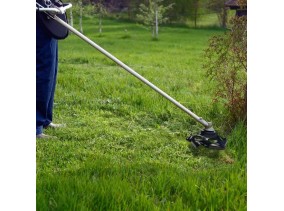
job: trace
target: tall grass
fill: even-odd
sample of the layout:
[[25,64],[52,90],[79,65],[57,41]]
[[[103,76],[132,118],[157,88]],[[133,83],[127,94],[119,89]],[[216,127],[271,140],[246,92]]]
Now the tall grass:
[[[246,210],[246,129],[241,122],[232,134],[226,134],[229,140],[226,151],[212,151],[204,148],[192,149],[185,140],[189,134],[198,131],[201,127],[183,112],[79,39],[71,34],[66,40],[59,42],[59,71],[54,110],[55,121],[67,123],[67,127],[56,130],[49,130],[45,132],[58,137],[51,141],[37,140],[37,210]],[[137,24],[108,19],[104,21],[103,37],[98,35],[94,19],[84,19],[84,31],[86,35],[186,106],[208,121],[213,121],[215,128],[222,132],[222,123],[220,117],[224,111],[220,104],[212,104],[212,92],[213,86],[205,76],[202,66],[202,56],[209,37],[224,31],[216,29],[192,29],[184,27],[161,27],[160,39],[156,42],[151,40],[151,33]]]

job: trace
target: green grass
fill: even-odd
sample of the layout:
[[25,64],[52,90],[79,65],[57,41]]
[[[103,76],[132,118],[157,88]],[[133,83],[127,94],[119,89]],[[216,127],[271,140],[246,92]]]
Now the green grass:
[[[241,210],[246,210],[246,127],[241,123],[229,134],[221,134],[227,136],[229,142],[226,151],[214,151],[202,148],[195,150],[184,139],[190,134],[203,128],[183,112],[74,35],[70,35],[67,39],[59,42],[59,70],[54,112],[55,122],[66,123],[67,127],[45,132],[58,138],[53,140],[37,140],[37,210]],[[223,133],[222,115],[225,111],[221,104],[212,104],[214,86],[205,75],[202,68],[203,52],[207,45],[210,36],[224,32],[218,29],[193,29],[185,27],[161,27],[159,41],[151,41],[151,32],[138,25],[117,20],[104,20],[103,36],[99,36],[96,21],[90,18],[84,20],[84,34],[160,88],[205,119],[214,123],[214,128]]]

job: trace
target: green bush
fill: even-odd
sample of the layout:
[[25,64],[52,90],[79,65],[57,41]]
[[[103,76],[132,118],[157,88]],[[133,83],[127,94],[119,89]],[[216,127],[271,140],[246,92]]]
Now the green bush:
[[227,125],[233,128],[237,122],[242,121],[246,122],[247,116],[247,61],[247,22],[246,17],[233,17],[230,22],[232,28],[223,35],[213,36],[210,40],[209,46],[205,52],[205,61],[203,67],[206,69],[208,76],[216,82],[215,101],[223,101],[228,112],[228,116],[226,117]]

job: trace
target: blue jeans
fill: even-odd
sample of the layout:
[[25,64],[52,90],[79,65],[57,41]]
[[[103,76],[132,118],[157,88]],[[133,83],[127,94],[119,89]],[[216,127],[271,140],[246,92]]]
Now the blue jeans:
[[54,95],[55,91],[57,74],[58,60],[58,44],[57,40],[52,38],[46,31],[41,23],[37,21],[36,30],[36,134],[39,134],[43,132],[43,127],[49,125],[52,121],[53,111]]

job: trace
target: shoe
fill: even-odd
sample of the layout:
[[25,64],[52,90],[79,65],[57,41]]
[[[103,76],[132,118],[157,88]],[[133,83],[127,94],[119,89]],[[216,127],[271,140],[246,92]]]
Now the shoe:
[[49,125],[43,127],[46,128],[61,128],[67,126],[64,124],[56,124],[51,122]]
[[36,138],[43,139],[53,139],[57,137],[53,136],[47,135],[43,133],[36,135]]

